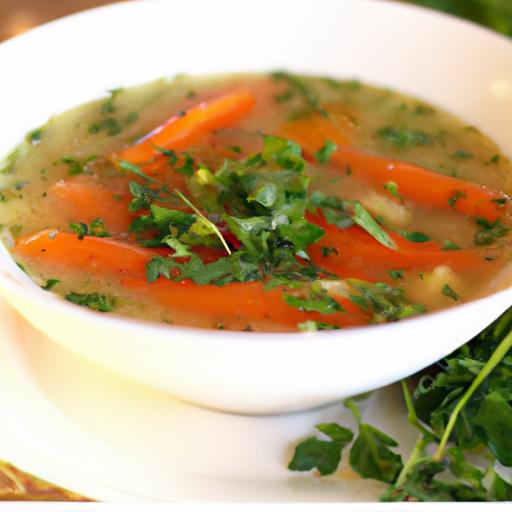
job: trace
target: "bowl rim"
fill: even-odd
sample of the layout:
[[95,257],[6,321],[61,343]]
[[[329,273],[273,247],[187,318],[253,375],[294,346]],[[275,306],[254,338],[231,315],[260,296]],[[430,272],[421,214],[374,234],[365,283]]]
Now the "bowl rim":
[[[74,319],[91,322],[120,331],[131,331],[135,329],[143,329],[146,334],[160,340],[166,338],[179,336],[183,341],[207,343],[214,341],[245,343],[305,342],[310,343],[324,341],[331,343],[333,338],[343,338],[355,332],[382,332],[406,325],[421,328],[421,324],[431,320],[442,321],[445,316],[455,314],[509,294],[512,302],[512,285],[489,295],[444,309],[430,312],[396,322],[344,328],[340,330],[305,332],[257,332],[233,331],[168,324],[120,315],[114,313],[104,314],[70,303],[60,296],[44,291],[19,268],[5,268],[4,264],[16,265],[14,259],[8,251],[4,244],[0,242],[0,290],[37,303],[43,308],[47,308]],[[475,22],[423,6],[389,0],[344,0],[349,4],[366,4],[369,8],[375,4],[384,9],[408,12],[412,15],[428,18],[434,21],[443,19],[453,26],[464,27],[478,37],[487,37],[495,44],[503,45],[512,54],[512,40],[505,36]],[[55,27],[79,19],[127,9],[139,9],[148,4],[165,4],[168,0],[123,0],[119,2],[95,7],[57,18],[0,43],[0,59],[3,52],[30,38],[43,37]],[[378,343],[380,337],[373,335],[366,342]],[[20,283],[18,279],[24,281],[25,285]],[[322,0],[326,2],[337,0]]]

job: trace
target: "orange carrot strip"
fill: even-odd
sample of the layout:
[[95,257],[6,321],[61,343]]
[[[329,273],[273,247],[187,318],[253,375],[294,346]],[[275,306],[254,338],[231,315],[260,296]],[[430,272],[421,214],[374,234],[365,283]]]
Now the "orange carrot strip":
[[145,276],[146,263],[159,252],[108,238],[100,238],[89,236],[85,237],[81,240],[74,234],[48,229],[30,235],[18,238],[14,248],[14,253],[25,258],[32,260],[44,265],[66,267],[102,275],[113,275],[117,274],[141,277]]
[[461,213],[472,216],[485,218],[491,222],[496,220],[504,210],[499,201],[510,199],[504,193],[491,190],[484,186],[440,174],[412,164],[371,154],[346,146],[345,141],[334,124],[324,118],[316,117],[310,122],[309,120],[288,122],[281,130],[281,135],[289,138],[299,144],[310,157],[328,140],[338,143],[341,147],[331,155],[331,161],[344,169],[350,166],[353,176],[370,183],[382,190],[386,183],[390,181],[396,183],[400,194],[408,199],[437,208],[448,209],[452,208]]
[[[341,229],[329,224],[319,215],[309,215],[308,220],[321,226],[325,231],[324,237],[318,242],[309,247],[308,252],[313,262],[321,267],[342,277],[374,278],[375,273],[396,269],[425,269],[432,268],[438,265],[449,265],[453,270],[460,271],[469,270],[484,265],[484,255],[478,250],[461,250],[443,251],[437,243],[432,241],[420,243],[412,242],[394,233],[388,233],[397,246],[397,250],[391,250],[379,243],[369,234],[357,226]],[[324,256],[321,247],[334,247],[337,252]]]
[[240,317],[245,318],[249,321],[261,321],[270,322],[295,329],[297,324],[309,320],[324,322],[341,327],[355,325],[362,325],[368,323],[368,317],[358,308],[347,299],[336,297],[337,302],[338,300],[347,311],[326,315],[310,312],[304,312],[290,306],[284,301],[281,290],[277,287],[266,291],[262,282],[232,283],[220,287],[212,285],[198,285],[190,281],[177,282],[161,279],[151,284],[141,279],[125,278],[122,283],[126,288],[136,291],[164,306],[175,310],[212,316],[212,318],[228,320],[234,317]]
[[66,267],[93,273],[97,275],[123,276],[122,284],[127,288],[141,293],[163,305],[172,307],[186,312],[211,315],[225,315],[227,319],[236,315],[241,315],[253,320],[261,320],[273,322],[295,328],[298,323],[308,320],[316,320],[330,323],[338,326],[367,324],[367,317],[347,299],[336,297],[348,311],[329,315],[303,312],[286,304],[283,299],[281,290],[276,288],[266,291],[262,282],[228,284],[222,287],[211,285],[198,285],[190,281],[177,282],[161,279],[151,285],[144,279],[146,263],[159,252],[141,248],[127,243],[105,238],[86,237],[81,241],[75,234],[45,230],[17,240],[13,253],[46,266]]
[[107,229],[114,232],[126,232],[134,216],[128,210],[128,205],[130,198],[127,188],[127,184],[122,188],[118,182],[114,190],[109,189],[90,179],[82,177],[56,182],[48,191],[48,198],[54,202],[54,207],[59,209],[70,221],[84,222],[88,224],[99,217],[103,220]]
[[195,142],[202,136],[214,130],[230,126],[237,122],[251,111],[256,100],[249,90],[242,90],[233,92],[206,102],[201,103],[187,112],[182,116],[176,115],[134,144],[112,156],[111,160],[125,160],[135,164],[146,162],[161,155],[156,148],[156,146],[174,150],[183,150]]

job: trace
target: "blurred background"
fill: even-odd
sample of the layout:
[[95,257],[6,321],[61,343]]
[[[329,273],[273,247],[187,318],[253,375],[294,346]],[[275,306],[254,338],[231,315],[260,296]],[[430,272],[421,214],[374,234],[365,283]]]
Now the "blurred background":
[[[0,41],[19,34],[37,25],[71,13],[105,4],[115,2],[104,0],[0,0]],[[512,0],[399,0],[436,9],[466,18],[506,34],[512,36]]]

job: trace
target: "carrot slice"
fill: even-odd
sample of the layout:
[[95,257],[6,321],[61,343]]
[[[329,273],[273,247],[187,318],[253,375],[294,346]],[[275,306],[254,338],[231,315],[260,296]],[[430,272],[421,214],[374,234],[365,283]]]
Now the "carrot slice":
[[329,139],[341,146],[330,157],[331,161],[345,170],[349,167],[354,177],[370,183],[381,190],[389,180],[397,184],[400,194],[408,199],[437,208],[448,209],[452,208],[461,213],[494,221],[503,213],[502,203],[509,200],[508,196],[502,192],[493,191],[484,186],[440,174],[412,164],[375,155],[347,146],[347,140],[339,132],[335,125],[327,119],[316,116],[311,120],[292,121],[282,127],[280,134],[298,143],[310,158]]
[[106,188],[92,179],[83,177],[72,178],[72,179],[59,181],[49,188],[46,196],[54,203],[54,207],[59,209],[71,221],[84,222],[88,224],[99,217],[103,220],[107,229],[114,232],[126,232],[131,222],[136,217],[128,211],[128,205],[130,201],[130,196],[126,182],[115,181],[113,188]]
[[45,265],[49,265],[73,268],[102,275],[128,275],[140,277],[144,276],[146,263],[159,252],[136,246],[132,244],[111,239],[88,236],[80,240],[76,234],[62,232],[52,229],[48,229],[30,235],[18,238],[14,248],[14,253],[18,255]]
[[[308,252],[313,262],[319,266],[342,277],[375,278],[376,274],[394,269],[426,269],[441,265],[447,265],[456,271],[470,270],[486,264],[491,266],[492,262],[484,262],[484,256],[481,251],[473,250],[463,250],[443,251],[437,243],[432,241],[421,243],[412,242],[394,233],[388,233],[397,246],[397,250],[392,250],[382,245],[366,232],[357,226],[341,229],[331,224],[327,224],[321,215],[309,215],[308,220],[321,226],[325,231],[324,237],[318,242],[309,247]],[[325,247],[333,247],[336,251],[325,254]]]
[[151,284],[141,279],[125,278],[122,283],[126,288],[139,293],[161,305],[175,310],[205,315],[217,322],[228,321],[234,317],[244,319],[248,321],[262,321],[280,325],[292,329],[296,329],[298,323],[310,320],[328,323],[339,327],[361,325],[368,323],[368,317],[356,306],[345,298],[335,297],[347,311],[327,315],[311,312],[304,312],[290,306],[284,301],[281,290],[277,287],[266,291],[262,282],[232,283],[220,287],[212,285],[198,285],[190,281],[184,281],[177,282],[161,279]]
[[135,164],[141,164],[161,155],[156,148],[156,146],[174,150],[182,150],[193,144],[202,136],[214,130],[231,126],[241,119],[251,111],[255,102],[253,94],[247,90],[241,90],[230,93],[207,102],[202,102],[181,116],[177,115],[173,117],[131,146],[111,156],[111,160],[125,160]]

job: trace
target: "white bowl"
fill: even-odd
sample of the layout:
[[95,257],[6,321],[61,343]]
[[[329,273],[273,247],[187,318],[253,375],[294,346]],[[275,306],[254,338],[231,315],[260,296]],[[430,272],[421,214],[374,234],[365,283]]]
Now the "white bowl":
[[[49,116],[103,94],[107,88],[143,82],[162,75],[283,69],[342,77],[353,77],[413,94],[450,111],[489,134],[509,156],[512,152],[511,121],[512,111],[512,45],[507,40],[468,23],[418,8],[381,1],[359,0],[262,0],[249,4],[235,0],[189,0],[182,2],[156,0],[117,4],[59,20],[0,45],[1,93],[0,154],[6,154],[30,129],[45,122]],[[316,406],[387,384],[431,364],[474,336],[512,303],[512,289],[444,311],[393,324],[313,334],[268,334],[225,332],[159,325],[95,313],[68,303],[39,289],[20,271],[3,247],[0,256],[0,291],[32,324],[72,351],[182,399],[215,408],[245,413],[280,413]]]

